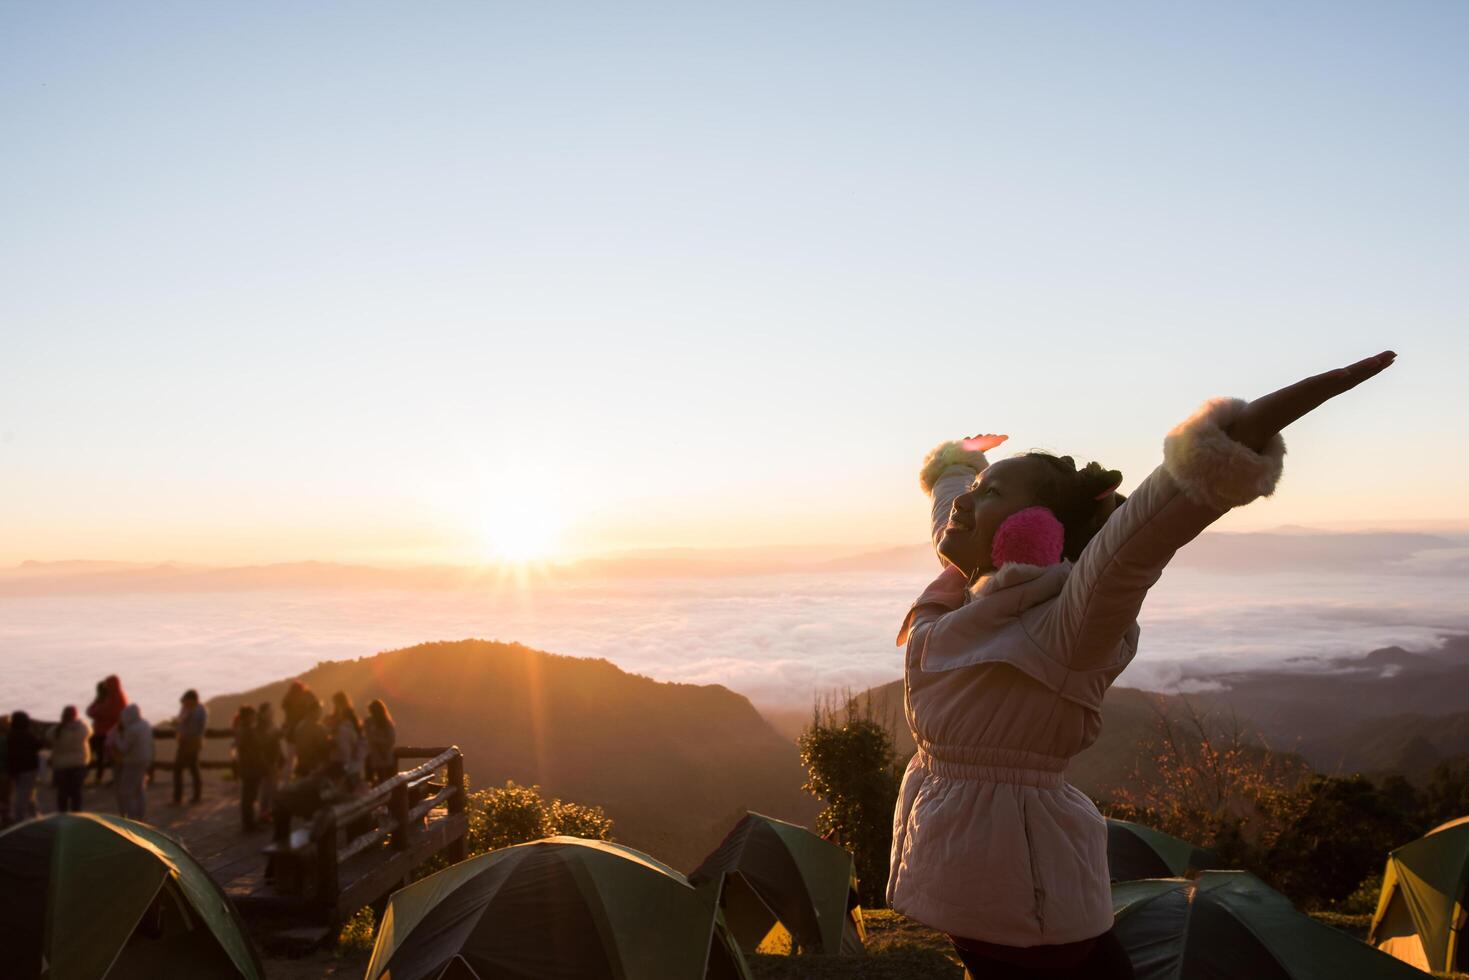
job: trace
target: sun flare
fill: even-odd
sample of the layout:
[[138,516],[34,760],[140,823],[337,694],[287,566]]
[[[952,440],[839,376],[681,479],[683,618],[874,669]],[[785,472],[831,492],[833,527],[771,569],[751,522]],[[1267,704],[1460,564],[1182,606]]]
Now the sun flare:
[[487,558],[497,561],[522,563],[547,559],[555,552],[562,527],[548,501],[540,500],[526,494],[501,494],[494,500],[484,518],[482,528],[482,547]]

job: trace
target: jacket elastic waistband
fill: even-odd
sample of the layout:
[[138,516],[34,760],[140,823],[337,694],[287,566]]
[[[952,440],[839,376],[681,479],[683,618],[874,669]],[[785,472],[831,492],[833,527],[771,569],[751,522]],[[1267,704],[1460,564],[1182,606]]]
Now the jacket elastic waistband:
[[917,753],[918,763],[934,775],[946,778],[981,782],[1004,783],[1047,788],[1062,786],[1064,780],[1061,771],[988,764],[981,762],[960,762],[936,758],[920,748]]

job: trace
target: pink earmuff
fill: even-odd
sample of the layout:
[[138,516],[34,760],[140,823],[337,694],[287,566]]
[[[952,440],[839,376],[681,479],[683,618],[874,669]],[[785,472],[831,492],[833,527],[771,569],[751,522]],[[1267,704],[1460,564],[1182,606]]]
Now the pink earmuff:
[[992,565],[997,569],[1010,562],[1041,566],[1056,564],[1061,560],[1064,544],[1064,526],[1047,507],[1035,506],[1020,511],[1007,518],[995,532],[992,543]]

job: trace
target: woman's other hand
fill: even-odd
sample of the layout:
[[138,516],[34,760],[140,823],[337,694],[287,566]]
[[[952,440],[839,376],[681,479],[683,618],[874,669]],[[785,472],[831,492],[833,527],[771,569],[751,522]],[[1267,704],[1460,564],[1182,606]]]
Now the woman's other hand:
[[1232,438],[1257,452],[1264,450],[1273,436],[1295,421],[1331,399],[1347,391],[1384,370],[1393,363],[1396,355],[1390,350],[1347,366],[1310,377],[1249,402],[1227,431]]
[[967,437],[961,440],[964,450],[984,452],[999,445],[1008,439],[1008,435],[989,434],[985,433]]

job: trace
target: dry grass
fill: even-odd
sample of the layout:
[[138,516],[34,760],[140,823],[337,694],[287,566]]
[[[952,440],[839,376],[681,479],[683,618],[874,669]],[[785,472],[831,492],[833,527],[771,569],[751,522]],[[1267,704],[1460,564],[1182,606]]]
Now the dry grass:
[[867,954],[860,956],[811,955],[786,956],[758,955],[747,957],[753,976],[758,980],[895,980],[960,980],[964,973],[943,934],[921,926],[889,910],[864,910],[864,918],[867,929]]

